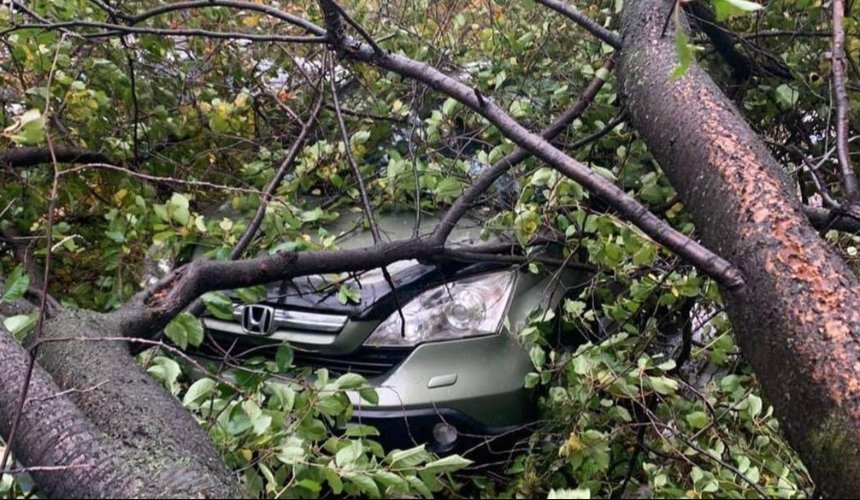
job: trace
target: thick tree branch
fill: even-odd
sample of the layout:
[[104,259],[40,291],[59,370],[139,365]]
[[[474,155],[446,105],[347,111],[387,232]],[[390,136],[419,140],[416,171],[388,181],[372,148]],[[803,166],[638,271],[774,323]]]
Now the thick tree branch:
[[618,76],[634,125],[686,204],[705,243],[742,269],[748,280],[745,288],[725,294],[730,317],[743,354],[752,364],[790,440],[826,496],[855,496],[860,489],[857,461],[845,459],[860,455],[860,322],[860,284],[842,260],[826,245],[807,221],[790,180],[764,144],[707,74],[694,63],[680,80],[669,76],[678,61],[673,32],[661,37],[662,20],[673,2],[665,0],[635,0],[626,2],[622,18],[623,50]]
[[[29,382],[29,398],[20,421],[14,452],[17,459],[31,470],[31,474],[47,497],[62,496],[72,498],[154,498],[174,496],[215,498],[240,496],[239,490],[226,473],[220,477],[225,481],[219,484],[203,469],[196,469],[200,464],[186,455],[190,448],[164,453],[148,448],[142,449],[127,441],[113,437],[99,429],[78,406],[71,393],[63,391],[40,366],[36,366]],[[24,374],[31,355],[0,325],[0,366],[5,367],[0,382],[0,434],[7,438],[10,431],[8,424],[14,420],[19,398],[25,384]],[[154,441],[155,436],[140,436]],[[174,423],[160,422],[165,427]],[[172,460],[166,467],[163,460]]]
[[101,31],[77,33],[81,36],[88,38],[99,38],[122,37],[127,34],[140,34],[182,37],[196,37],[220,39],[248,40],[258,42],[274,42],[316,44],[326,42],[324,38],[316,36],[257,34],[237,32],[226,32],[198,29],[173,29],[127,26],[110,23],[86,21],[69,21],[65,22],[41,23],[31,23],[16,25],[0,33],[1,36],[18,30],[28,29],[65,30],[76,28],[86,28],[97,29]]
[[845,69],[846,65],[844,25],[844,0],[833,0],[831,4],[832,12],[833,32],[831,54],[831,62],[832,82],[836,105],[836,139],[837,157],[842,174],[844,190],[844,196],[847,202],[852,203],[860,201],[856,174],[851,163],[848,140],[850,103],[845,87]]
[[[522,148],[517,148],[490,167],[456,200],[440,221],[434,231],[434,238],[441,242],[445,241],[458,222],[478,197],[490,188],[494,182],[506,172],[531,156],[529,152]],[[552,141],[571,123],[587,109],[605,83],[609,73],[614,65],[614,58],[610,58],[585,89],[579,99],[560,115],[547,127],[541,132],[541,136],[548,141]]]
[[580,12],[563,0],[535,0],[539,3],[546,6],[568,18],[588,31],[598,39],[617,49],[621,49],[621,39],[617,34],[601,26],[591,18]]
[[[620,215],[644,231],[648,236],[685,259],[728,288],[738,288],[743,286],[744,278],[736,268],[700,244],[679,232],[653,214],[644,206],[605,178],[565,154],[541,137],[529,131],[517,122],[487,96],[442,73],[431,66],[397,54],[379,55],[369,46],[346,36],[343,44],[336,48],[347,57],[371,64],[419,81],[459,101],[491,122],[507,137],[527,151],[583,186],[620,213]],[[329,32],[343,31],[336,15],[326,15]],[[324,12],[331,13],[331,0],[319,0]]]
[[[48,164],[52,162],[51,150],[46,147],[20,147],[0,150],[0,167],[23,168],[43,164]],[[58,163],[112,163],[110,159],[102,153],[65,146],[54,146],[54,155]]]
[[167,322],[202,294],[211,291],[239,288],[283,280],[305,275],[336,273],[383,267],[399,260],[431,258],[441,252],[442,248],[427,238],[386,243],[353,250],[297,252],[284,252],[259,258],[234,261],[194,261],[178,269],[148,290],[140,293],[121,309],[110,315],[119,321],[126,336],[145,337],[165,326]]

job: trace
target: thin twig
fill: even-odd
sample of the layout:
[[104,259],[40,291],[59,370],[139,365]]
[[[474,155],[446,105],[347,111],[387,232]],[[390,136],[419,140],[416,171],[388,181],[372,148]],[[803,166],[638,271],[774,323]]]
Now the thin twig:
[[601,26],[591,18],[580,12],[564,1],[560,0],[535,0],[539,3],[563,15],[576,23],[588,31],[597,38],[616,49],[621,49],[621,38],[615,33]]
[[844,0],[832,0],[832,6],[833,32],[831,54],[831,67],[833,82],[832,82],[836,104],[836,140],[837,156],[843,177],[844,197],[848,203],[858,202],[858,187],[857,178],[850,159],[848,142],[850,102],[845,87],[845,68],[846,64],[844,42]]
[[332,77],[330,81],[333,102],[337,119],[341,133],[347,159],[357,183],[359,190],[361,203],[372,234],[374,243],[377,244],[381,241],[381,237],[378,226],[375,220],[362,174],[352,153],[350,137],[343,118],[341,111],[337,88],[335,83],[334,74],[333,62],[330,63]]
[[[53,229],[60,174],[59,166],[54,151],[49,128],[50,121],[46,118],[51,114],[50,90],[61,50],[66,38],[66,34],[62,34],[58,41],[51,68],[46,84],[46,100],[44,113],[45,123],[45,138],[52,157],[53,174],[52,187],[47,216],[46,229],[46,251],[39,308],[34,337],[37,341],[42,337],[48,304],[48,288],[52,250]],[[9,434],[6,447],[0,460],[0,481],[7,466],[11,451],[13,447],[27,398],[36,361],[37,350],[33,349],[30,354],[23,383],[23,386],[14,419]]]
[[333,0],[324,0],[334,11],[356,30],[359,34],[372,48],[377,54],[385,54],[384,50],[378,45],[376,41],[361,25],[351,18],[345,10]]
[[[504,157],[483,172],[479,178],[457,199],[438,224],[434,232],[434,237],[443,242],[446,241],[451,232],[473,202],[493,184],[501,176],[515,166],[531,156],[529,152],[520,147]],[[562,113],[547,127],[540,133],[545,140],[551,141],[557,137],[566,127],[585,112],[603,86],[614,64],[614,58],[610,58],[598,72],[577,101]]]
[[[323,88],[318,88],[319,94],[307,120],[303,124],[300,132],[278,169],[274,177],[261,195],[260,203],[251,221],[242,234],[239,240],[230,252],[229,259],[235,260],[240,258],[253,240],[262,224],[268,206],[286,175],[290,170],[298,155],[302,151],[309,134],[316,122],[324,97]],[[189,313],[198,316],[205,310],[205,304],[198,298],[189,308]]]
[[273,35],[265,35],[236,32],[225,32],[200,29],[174,29],[126,26],[109,23],[86,21],[69,21],[65,22],[19,24],[0,32],[0,36],[24,29],[67,30],[71,28],[96,28],[103,31],[88,33],[77,33],[77,35],[86,38],[101,38],[122,37],[127,34],[144,34],[177,37],[197,37],[219,39],[226,39],[247,40],[257,42],[275,42],[309,44],[320,44],[326,42],[325,38],[317,36]]

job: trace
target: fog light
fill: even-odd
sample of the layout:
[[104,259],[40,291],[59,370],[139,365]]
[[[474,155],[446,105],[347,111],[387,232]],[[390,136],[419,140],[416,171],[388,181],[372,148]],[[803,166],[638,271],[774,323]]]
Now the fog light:
[[458,432],[456,428],[446,423],[442,422],[435,425],[432,432],[434,443],[435,453],[442,453],[447,452],[453,449],[458,439]]

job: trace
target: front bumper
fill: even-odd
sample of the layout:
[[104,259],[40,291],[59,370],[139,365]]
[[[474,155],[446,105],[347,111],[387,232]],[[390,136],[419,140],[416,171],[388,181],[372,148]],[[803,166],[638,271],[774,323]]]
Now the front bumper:
[[455,412],[476,423],[474,431],[482,430],[492,434],[491,429],[506,429],[524,424],[533,417],[534,408],[532,392],[524,388],[524,377],[534,368],[527,354],[515,339],[506,333],[479,337],[423,344],[414,349],[406,358],[389,373],[367,379],[377,388],[378,404],[369,405],[355,394],[349,394],[357,414],[373,412],[378,415],[408,415],[412,412],[434,413]]
[[[361,373],[377,389],[378,402],[373,406],[353,392],[347,393],[354,407],[354,421],[375,425],[381,432],[380,441],[388,448],[404,448],[423,443],[436,452],[464,451],[485,442],[500,446],[519,429],[534,419],[535,407],[533,393],[524,387],[525,376],[534,369],[526,352],[512,335],[500,333],[476,337],[428,343],[393,355],[390,350],[365,348],[346,355],[339,355],[296,351],[295,365],[329,369],[334,376],[349,371]],[[456,431],[457,438],[454,446],[441,442],[433,433],[440,424],[451,425]],[[230,339],[231,334],[221,331],[208,330],[214,338]]]
[[533,393],[524,387],[524,377],[534,368],[527,354],[511,335],[499,334],[481,337],[424,344],[418,347],[390,373],[368,379],[377,389],[379,403],[371,406],[354,394],[348,394],[354,406],[354,421],[375,426],[380,432],[379,440],[387,449],[404,448],[425,444],[434,452],[467,454],[472,457],[505,452],[528,432],[528,425],[534,418],[535,407]]
[[431,451],[438,454],[458,453],[473,458],[479,455],[494,455],[508,453],[518,441],[529,434],[529,423],[505,427],[489,427],[456,410],[442,408],[396,411],[389,411],[369,409],[355,410],[353,420],[357,423],[374,426],[380,433],[375,439],[387,449],[405,449],[424,444]]

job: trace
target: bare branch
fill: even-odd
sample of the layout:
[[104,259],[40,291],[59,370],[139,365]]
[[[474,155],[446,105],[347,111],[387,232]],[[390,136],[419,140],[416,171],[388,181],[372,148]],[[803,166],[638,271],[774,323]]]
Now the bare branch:
[[[500,177],[506,172],[532,155],[523,148],[518,148],[489,168],[457,199],[438,224],[434,232],[434,237],[443,242],[447,239],[459,220],[466,212],[472,203]],[[607,75],[614,65],[614,58],[610,58],[603,66],[603,71],[599,71],[583,92],[579,100],[562,113],[557,119],[541,132],[541,136],[550,142],[586,110],[605,83]]]
[[563,0],[535,0],[539,3],[565,16],[588,31],[597,38],[616,49],[620,49],[622,44],[620,36],[613,32],[601,26],[595,21],[579,11]]
[[[16,168],[23,168],[52,162],[51,149],[44,147],[20,147],[10,149],[0,150],[0,166]],[[108,157],[101,153],[68,146],[55,146],[53,150],[57,163],[113,163]]]
[[[378,55],[372,48],[353,39],[347,39],[339,50],[350,58],[377,66],[417,80],[454,98],[475,111],[492,123],[508,138],[560,172],[579,183],[615,209],[625,218],[637,226],[653,239],[679,255],[729,289],[738,289],[744,285],[744,279],[739,270],[727,261],[675,229],[652,213],[644,206],[604,177],[570,157],[536,134],[529,131],[517,122],[487,96],[442,73],[433,67],[397,54]],[[326,16],[327,22],[336,23],[327,27],[331,31],[341,30],[336,16]]]
[[[263,221],[268,205],[294,163],[297,156],[301,152],[310,133],[317,119],[324,97],[322,90],[320,89],[318,99],[314,105],[309,117],[302,126],[300,133],[293,143],[275,175],[261,196],[260,204],[251,221],[242,234],[239,240],[230,252],[229,259],[235,260],[240,258],[256,235]],[[201,314],[204,310],[205,306],[202,301],[198,299],[189,308],[189,312],[196,316]]]
[[842,174],[846,202],[853,203],[858,201],[858,182],[850,158],[848,139],[850,103],[845,87],[845,74],[846,60],[845,55],[844,12],[845,8],[844,0],[832,0],[832,6],[833,30],[831,60],[832,83],[836,102],[836,140],[837,156]]
[[374,243],[378,244],[381,240],[379,229],[373,214],[373,210],[369,200],[363,177],[352,153],[350,137],[348,132],[341,112],[337,86],[335,82],[333,64],[332,62],[330,84],[335,112],[341,133],[345,152],[351,169],[358,185],[362,206],[373,237]]
[[120,37],[126,34],[144,34],[166,36],[197,37],[220,39],[233,39],[248,40],[258,42],[277,42],[311,44],[326,42],[325,38],[317,36],[279,35],[265,35],[236,32],[224,32],[199,29],[173,29],[127,26],[109,23],[86,21],[69,21],[67,22],[41,23],[32,23],[16,25],[0,33],[5,34],[23,29],[63,30],[74,28],[96,28],[104,31],[85,33],[76,33],[80,36],[87,38],[97,38]]
[[133,25],[153,17],[176,11],[215,7],[223,7],[260,12],[298,27],[302,28],[309,33],[319,36],[326,36],[325,30],[318,26],[304,19],[267,5],[244,1],[218,0],[195,0],[192,1],[169,3],[134,16],[121,13],[117,10],[117,15]]

